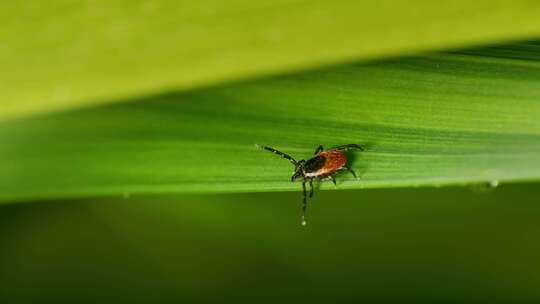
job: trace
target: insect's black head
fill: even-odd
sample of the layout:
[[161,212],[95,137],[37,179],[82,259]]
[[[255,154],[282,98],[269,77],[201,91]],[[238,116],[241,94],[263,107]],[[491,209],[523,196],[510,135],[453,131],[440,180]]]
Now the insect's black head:
[[291,180],[292,182],[296,180],[298,178],[303,176],[304,174],[304,166],[305,160],[302,160],[295,164],[295,170],[291,178]]

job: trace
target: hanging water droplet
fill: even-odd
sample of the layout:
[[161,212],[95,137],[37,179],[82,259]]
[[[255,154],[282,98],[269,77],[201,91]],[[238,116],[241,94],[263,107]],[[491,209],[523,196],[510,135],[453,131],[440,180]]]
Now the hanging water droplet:
[[493,180],[489,181],[489,186],[493,188],[495,188],[499,185],[499,181],[497,180]]
[[475,192],[484,193],[490,192],[492,191],[500,185],[499,181],[494,179],[495,180],[490,180],[470,185],[469,188]]
[[304,215],[302,215],[301,220],[301,224],[302,226],[306,226],[307,224],[307,222]]

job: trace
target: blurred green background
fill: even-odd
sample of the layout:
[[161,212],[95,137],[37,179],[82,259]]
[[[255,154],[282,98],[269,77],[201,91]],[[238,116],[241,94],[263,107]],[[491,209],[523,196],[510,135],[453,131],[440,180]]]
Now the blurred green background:
[[492,189],[487,185],[446,188],[318,191],[308,211],[309,221],[307,228],[299,226],[300,192],[283,193],[158,196],[93,199],[2,205],[0,216],[0,303],[43,303],[156,302],[185,303],[189,302],[248,303],[324,303],[362,301],[370,303],[394,302],[427,302],[538,303],[540,299],[540,244],[537,239],[540,232],[540,187],[536,184],[504,185]]

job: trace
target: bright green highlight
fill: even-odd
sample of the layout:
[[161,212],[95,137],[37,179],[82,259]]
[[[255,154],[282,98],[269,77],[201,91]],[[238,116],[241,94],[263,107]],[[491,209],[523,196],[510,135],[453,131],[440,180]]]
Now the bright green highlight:
[[436,49],[535,36],[540,33],[540,2],[527,0],[480,0],[434,1],[430,0],[396,1],[317,1],[280,0],[276,1],[220,0],[178,1],[140,1],[126,0],[92,1],[53,0],[46,3],[39,1],[4,1],[0,15],[0,120],[32,114],[112,102],[167,90],[188,89],[231,80],[318,67],[328,64]]

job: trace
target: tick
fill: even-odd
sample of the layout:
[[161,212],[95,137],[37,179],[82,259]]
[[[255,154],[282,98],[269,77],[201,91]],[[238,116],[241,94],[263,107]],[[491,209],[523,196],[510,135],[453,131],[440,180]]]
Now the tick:
[[303,194],[302,217],[302,226],[306,225],[305,215],[307,206],[307,202],[306,183],[309,182],[310,188],[309,197],[313,197],[313,180],[315,179],[319,182],[323,179],[330,178],[335,186],[336,184],[335,175],[339,172],[345,170],[351,173],[356,179],[357,177],[355,173],[347,164],[348,161],[344,151],[351,149],[357,149],[363,151],[364,149],[360,146],[356,144],[346,144],[326,150],[325,151],[322,145],[317,148],[314,153],[314,156],[306,161],[304,159],[297,161],[291,156],[273,148],[265,146],[258,146],[261,148],[278,155],[290,161],[295,167],[291,180],[293,182],[300,177],[303,179],[302,184]]

